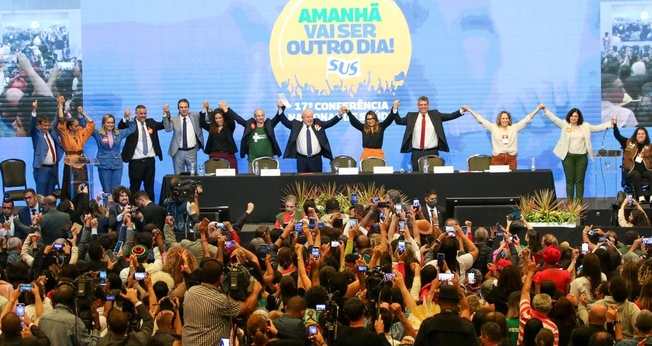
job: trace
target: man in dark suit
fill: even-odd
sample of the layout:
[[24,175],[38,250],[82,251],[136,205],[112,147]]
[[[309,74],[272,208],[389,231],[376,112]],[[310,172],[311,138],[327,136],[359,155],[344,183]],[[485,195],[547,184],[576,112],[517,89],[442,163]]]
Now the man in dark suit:
[[394,100],[391,116],[395,116],[395,122],[399,125],[407,125],[404,135],[400,152],[405,153],[411,152],[411,163],[414,171],[420,171],[421,169],[418,164],[419,158],[429,155],[438,155],[440,151],[448,152],[449,150],[442,124],[442,122],[452,120],[462,116],[461,109],[453,113],[448,114],[442,113],[436,110],[429,110],[429,100],[425,95],[418,98],[418,112],[408,112],[406,117],[402,118],[398,115],[398,108],[400,101]]
[[38,101],[34,101],[32,105],[32,114],[30,128],[30,137],[31,135],[34,150],[33,167],[33,173],[38,193],[44,195],[51,195],[54,191],[54,189],[58,182],[58,175],[57,164],[61,159],[64,153],[58,136],[56,132],[58,117],[56,117],[52,125],[47,116],[43,115],[37,116],[37,111]]
[[313,112],[310,108],[302,111],[302,121],[294,120],[290,121],[284,113],[284,107],[278,115],[281,122],[284,126],[291,130],[283,158],[297,158],[297,173],[316,172],[322,172],[322,156],[332,160],[333,157],[328,139],[325,132],[326,129],[338,123],[345,112],[343,106],[336,117],[324,122],[319,119],[314,119]]
[[61,212],[56,208],[56,198],[53,196],[46,196],[43,200],[43,206],[45,210],[40,222],[41,232],[41,238],[44,244],[49,245],[59,238],[68,238],[65,229],[69,229],[72,224],[69,213]]
[[42,213],[42,209],[38,202],[36,197],[36,193],[33,189],[29,188],[24,192],[24,199],[26,203],[26,207],[19,210],[17,214],[19,217],[14,219],[15,231],[14,235],[24,240],[28,234],[32,233],[32,216]]
[[[236,122],[244,127],[244,130],[241,141],[240,152],[241,159],[248,155],[248,160],[250,164],[255,158],[266,156],[281,156],[281,151],[275,136],[274,129],[280,120],[278,114],[283,113],[283,103],[277,100],[278,113],[271,119],[266,119],[264,110],[258,108],[254,112],[254,117],[246,120],[241,117],[231,109],[224,102],[224,107],[227,108],[227,116],[231,116]],[[222,108],[223,101],[219,103]]]
[[[139,191],[142,182],[150,200],[154,199],[155,158],[156,156],[162,161],[162,153],[159,141],[158,131],[164,129],[163,123],[147,118],[147,108],[141,104],[136,107],[136,119],[137,129],[134,133],[127,137],[122,153],[123,162],[129,163],[129,168],[130,190],[132,195]],[[129,124],[123,120],[118,125],[118,129],[123,129],[128,128]]]
[[159,230],[163,231],[166,217],[166,210],[162,207],[152,202],[145,191],[139,191],[133,195],[134,200],[139,209],[141,215],[137,215],[136,225],[138,230],[142,230],[145,225],[152,223],[156,225]]
[[444,207],[438,205],[437,194],[435,190],[430,189],[426,190],[424,200],[425,204],[421,208],[421,212],[423,213],[424,219],[433,225],[440,226],[438,225],[443,225],[446,220],[446,211]]
[[130,199],[131,195],[129,190],[123,186],[119,186],[114,189],[113,194],[113,198],[114,204],[109,207],[109,214],[108,227],[115,231],[119,231],[122,224],[124,216],[131,211],[129,204]]

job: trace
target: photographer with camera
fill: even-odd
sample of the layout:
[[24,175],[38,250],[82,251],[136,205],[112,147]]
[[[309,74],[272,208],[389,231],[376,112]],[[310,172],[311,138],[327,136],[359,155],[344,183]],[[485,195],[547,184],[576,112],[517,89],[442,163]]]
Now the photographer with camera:
[[156,204],[151,201],[147,192],[140,190],[133,195],[134,202],[138,208],[136,210],[132,209],[132,215],[136,224],[136,229],[143,230],[144,226],[151,223],[155,224],[157,229],[163,229],[164,227],[166,215],[166,210],[162,207]]
[[215,259],[209,258],[202,261],[197,271],[201,284],[192,287],[186,292],[183,307],[184,324],[183,329],[183,338],[184,344],[200,346],[205,345],[213,345],[218,339],[231,337],[230,332],[233,323],[232,319],[238,316],[244,316],[254,311],[257,305],[257,299],[263,287],[258,281],[254,282],[252,290],[243,302],[237,301],[221,291],[223,265]]
[[375,331],[373,332],[365,328],[365,320],[366,312],[365,303],[358,298],[349,298],[344,304],[344,313],[349,321],[349,326],[345,326],[338,332],[338,336],[333,345],[339,345],[343,346],[354,345],[363,346],[367,345],[371,346],[390,345],[384,334],[384,325],[382,319],[376,319],[373,325]]
[[151,339],[154,325],[154,321],[146,306],[139,300],[135,289],[127,288],[126,293],[120,293],[121,297],[132,303],[137,311],[138,316],[142,319],[142,324],[139,331],[130,331],[130,322],[131,316],[127,313],[116,307],[112,308],[107,318],[108,332],[104,337],[100,338],[97,344],[99,346],[106,346],[131,345],[135,346],[148,344]]
[[101,327],[99,318],[99,314],[93,307],[92,314],[93,328],[89,331],[84,322],[75,312],[76,310],[77,288],[71,279],[63,278],[59,280],[53,296],[53,301],[56,305],[53,310],[43,313],[40,321],[39,326],[47,336],[52,345],[63,346],[83,345],[96,346],[98,341]]
[[180,341],[181,336],[183,331],[181,319],[179,298],[166,296],[160,299],[156,305],[153,314],[156,319],[156,324],[158,328],[157,332],[154,335],[152,339],[166,346],[172,346],[176,341]]

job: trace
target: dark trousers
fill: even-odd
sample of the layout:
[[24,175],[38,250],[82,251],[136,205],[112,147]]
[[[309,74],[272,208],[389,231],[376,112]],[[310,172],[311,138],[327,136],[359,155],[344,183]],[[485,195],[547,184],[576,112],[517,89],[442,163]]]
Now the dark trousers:
[[588,154],[571,154],[569,153],[562,162],[563,169],[566,177],[566,181],[567,199],[571,200],[575,198],[583,199],[585,176],[588,164]]
[[422,157],[430,155],[439,155],[439,153],[437,148],[427,149],[426,150],[416,149],[412,148],[411,160],[412,170],[416,172],[421,171],[421,167],[419,167],[418,160]]
[[144,186],[144,190],[150,196],[150,200],[154,201],[154,189],[155,167],[155,158],[144,158],[146,159],[130,160],[129,167],[130,191],[132,196],[140,190],[141,182]]
[[[78,187],[82,182],[86,182],[88,185],[88,174],[87,167],[88,166],[84,165],[80,168],[72,168],[72,180],[71,177],[71,166],[64,164],[63,175],[63,182],[61,185],[61,200],[66,199],[72,200],[73,196],[76,195]],[[92,193],[91,189],[89,185],[89,193]]]
[[322,158],[321,154],[314,155],[310,157],[305,156],[297,154],[297,173],[308,173],[312,172],[317,173],[322,173]]
[[649,183],[652,183],[652,171],[648,170],[642,172],[635,170],[633,170],[628,174],[635,192],[635,197],[637,198],[644,195],[642,188],[643,183],[643,179],[647,179]]

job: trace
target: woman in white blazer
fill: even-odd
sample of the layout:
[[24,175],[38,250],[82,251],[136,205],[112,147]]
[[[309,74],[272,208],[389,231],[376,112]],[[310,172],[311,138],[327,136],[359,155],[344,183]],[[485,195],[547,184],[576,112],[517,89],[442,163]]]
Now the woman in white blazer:
[[593,151],[591,141],[591,132],[598,132],[612,128],[616,120],[615,116],[611,121],[598,125],[591,125],[583,121],[583,117],[581,111],[575,107],[569,110],[566,116],[565,120],[558,118],[543,105],[538,106],[544,110],[544,115],[554,123],[561,131],[560,138],[553,151],[555,155],[561,158],[566,180],[567,199],[577,198],[582,199],[583,197],[585,176],[588,164],[587,154],[593,159]]

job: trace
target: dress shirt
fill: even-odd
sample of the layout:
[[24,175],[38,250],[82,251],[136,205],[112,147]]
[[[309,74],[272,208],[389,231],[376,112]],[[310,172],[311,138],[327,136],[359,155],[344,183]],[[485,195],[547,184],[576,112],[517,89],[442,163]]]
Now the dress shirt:
[[[438,137],[435,130],[434,125],[431,120],[428,114],[425,114],[426,122],[424,149],[432,149],[438,147]],[[421,149],[420,147],[422,124],[422,114],[418,114],[416,120],[412,138],[412,147],[416,149]]]
[[[156,156],[155,150],[154,150],[152,141],[147,131],[149,128],[145,122],[145,130],[143,129],[142,122],[138,120],[136,120],[137,129],[138,133],[138,139],[135,151],[132,159],[136,160],[146,158],[152,158]],[[146,155],[143,154],[142,136],[145,136],[147,143],[148,150],[148,154]]]
[[[183,117],[185,116],[180,116],[180,124],[181,128],[177,131],[181,131],[182,135],[179,139],[179,148],[184,149],[195,148],[197,144],[197,139],[194,127],[193,126],[191,118],[189,116]],[[187,148],[183,146],[183,126],[184,120],[185,118],[186,126]]]
[[311,156],[315,156],[321,152],[321,147],[317,138],[316,135],[314,123],[310,125],[303,123],[302,127],[299,133],[297,140],[297,153],[304,156],[308,156],[307,150],[307,146],[306,135],[307,127],[310,126],[311,139],[311,143],[312,151]]

